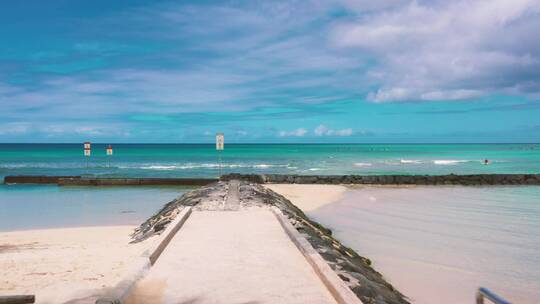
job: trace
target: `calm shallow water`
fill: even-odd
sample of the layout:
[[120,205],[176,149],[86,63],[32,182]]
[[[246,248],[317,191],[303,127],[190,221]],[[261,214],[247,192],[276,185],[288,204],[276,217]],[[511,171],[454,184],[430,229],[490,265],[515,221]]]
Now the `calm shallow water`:
[[342,200],[309,213],[315,219],[333,229],[337,237],[374,262],[375,268],[384,274],[397,288],[410,297],[416,303],[439,303],[444,304],[473,303],[477,286],[486,286],[514,303],[540,304],[540,186],[520,186],[515,187],[424,187],[402,188],[366,188],[349,191]]
[[61,227],[82,226],[119,225],[127,224],[138,225],[161,208],[166,203],[179,196],[191,188],[173,187],[59,187],[55,185],[0,185],[0,231]]

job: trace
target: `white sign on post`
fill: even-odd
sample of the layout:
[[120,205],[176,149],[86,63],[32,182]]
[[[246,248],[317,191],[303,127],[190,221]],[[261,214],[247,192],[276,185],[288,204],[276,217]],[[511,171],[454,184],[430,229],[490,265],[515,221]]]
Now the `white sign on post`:
[[84,145],[84,156],[88,156],[87,157],[91,155],[91,143],[89,142],[85,142]]
[[216,136],[216,150],[224,150],[224,134],[222,133],[217,133]]
[[224,150],[224,134],[222,133],[216,133],[216,150],[218,151],[219,159],[219,174],[221,177],[222,173],[221,157],[221,153],[220,151]]

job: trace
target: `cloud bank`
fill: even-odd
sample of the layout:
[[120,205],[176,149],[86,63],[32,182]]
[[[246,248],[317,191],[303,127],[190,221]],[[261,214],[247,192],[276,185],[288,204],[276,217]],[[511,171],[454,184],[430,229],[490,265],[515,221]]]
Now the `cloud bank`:
[[370,54],[375,57],[378,64],[368,72],[369,78],[378,88],[368,93],[367,97],[371,102],[465,100],[493,94],[524,94],[538,98],[540,91],[540,43],[538,39],[531,39],[540,29],[540,2],[533,0],[496,0],[490,1],[478,0],[468,1],[421,1],[401,2],[395,6],[363,15],[355,20],[343,22],[333,30],[333,40],[338,47],[354,49]]

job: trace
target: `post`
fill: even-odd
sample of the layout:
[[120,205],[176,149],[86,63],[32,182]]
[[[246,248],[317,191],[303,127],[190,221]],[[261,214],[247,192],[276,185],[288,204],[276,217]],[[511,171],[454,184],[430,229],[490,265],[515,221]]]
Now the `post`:
[[224,133],[216,133],[216,150],[218,151],[219,171],[219,177],[221,177],[222,173],[222,166],[221,151],[224,150]]
[[88,160],[91,154],[91,143],[89,142],[84,142],[84,155],[86,159],[86,167],[88,170]]
[[110,166],[109,158],[112,157],[113,153],[113,150],[112,145],[109,144],[107,148],[106,147],[107,161],[107,167],[111,167]]

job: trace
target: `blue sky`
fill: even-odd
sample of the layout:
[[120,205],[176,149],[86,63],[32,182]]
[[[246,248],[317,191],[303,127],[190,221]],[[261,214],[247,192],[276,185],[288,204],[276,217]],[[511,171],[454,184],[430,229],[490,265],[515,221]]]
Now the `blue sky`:
[[305,1],[49,1],[3,1],[0,8],[0,142],[176,142],[213,142],[215,132],[224,132],[228,142],[540,142],[540,39],[535,38],[540,31],[540,3],[531,0],[453,1],[355,1],[349,0]]

